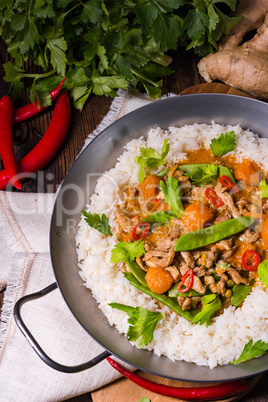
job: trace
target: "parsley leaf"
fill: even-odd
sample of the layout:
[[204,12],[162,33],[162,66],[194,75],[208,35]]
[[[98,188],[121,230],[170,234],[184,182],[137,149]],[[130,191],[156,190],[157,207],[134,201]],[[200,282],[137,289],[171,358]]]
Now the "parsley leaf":
[[202,306],[203,304],[202,310],[198,313],[196,315],[193,320],[193,323],[197,324],[198,323],[201,325],[205,323],[207,327],[211,324],[211,319],[217,311],[221,308],[222,304],[218,296],[214,294],[210,294],[212,295],[207,295],[202,298]]
[[131,243],[127,242],[120,242],[115,245],[111,252],[112,256],[110,261],[111,263],[115,263],[123,261],[133,261],[137,258],[145,254],[144,243],[145,242],[141,239],[139,240]]
[[109,303],[109,306],[125,312],[129,315],[128,323],[130,324],[128,329],[127,336],[129,341],[135,341],[140,338],[139,344],[139,348],[146,346],[153,340],[153,334],[157,324],[160,318],[164,318],[163,314],[156,312],[152,312],[142,307],[136,307],[136,308],[118,303]]
[[216,266],[220,267],[221,269],[225,271],[227,269],[232,265],[224,261],[219,261],[221,262],[216,263]]
[[235,133],[236,132],[232,131],[231,132],[221,133],[221,135],[217,138],[212,139],[211,142],[210,147],[212,152],[214,156],[219,157],[220,157],[234,150],[236,146],[235,137]]
[[184,211],[184,209],[181,201],[182,189],[177,179],[170,176],[169,175],[167,181],[165,184],[162,180],[160,183],[160,187],[165,196],[165,200],[172,208],[172,209],[177,217],[181,218]]
[[183,171],[187,177],[188,176],[191,179],[192,183],[198,186],[204,185],[210,183],[216,179],[218,175],[218,166],[213,164],[196,164],[192,165],[183,165],[179,166],[179,169]]
[[165,212],[161,211],[158,212],[154,212],[152,213],[147,217],[143,219],[142,218],[142,222],[153,223],[160,223],[161,225],[164,224],[171,219],[175,217]]
[[253,340],[251,339],[244,347],[244,348],[239,358],[229,363],[235,365],[249,360],[255,357],[258,357],[264,354],[268,349],[268,344],[261,340],[259,340],[253,344]]
[[261,194],[261,198],[267,198],[268,196],[268,185],[265,180],[261,180],[260,183]]
[[261,262],[258,267],[258,274],[259,278],[262,283],[263,284],[268,287],[268,260],[265,260]]
[[147,175],[144,172],[145,169],[154,169],[166,163],[166,157],[169,151],[170,147],[168,140],[164,140],[164,143],[162,148],[161,155],[160,155],[152,148],[147,148],[141,147],[140,150],[140,155],[135,158],[135,162],[139,164],[140,164],[139,177],[139,182],[142,183]]
[[86,223],[93,228],[106,235],[112,236],[112,234],[107,216],[103,213],[101,217],[96,213],[87,212],[83,210],[81,211],[85,218]]

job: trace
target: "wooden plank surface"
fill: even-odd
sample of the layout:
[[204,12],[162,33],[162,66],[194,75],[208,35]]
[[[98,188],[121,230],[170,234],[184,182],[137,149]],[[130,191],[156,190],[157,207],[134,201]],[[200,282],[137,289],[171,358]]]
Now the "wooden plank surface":
[[[54,192],[63,179],[78,155],[87,137],[100,123],[109,110],[112,99],[102,96],[92,96],[87,103],[82,113],[72,107],[72,118],[69,132],[60,150],[56,156],[46,167],[41,174],[37,175],[23,183],[23,192]],[[215,92],[234,94],[241,94],[240,92],[219,83],[202,85],[203,81],[198,74],[197,65],[197,57],[192,53],[180,49],[177,53],[172,54],[174,58],[172,67],[175,73],[164,79],[163,93],[172,93]],[[140,398],[147,395],[146,391],[125,379],[121,379],[97,391],[69,399],[69,402],[117,402],[138,402]],[[37,143],[49,124],[52,113],[51,108],[41,113],[38,117],[20,125],[14,132],[14,141],[16,145],[16,155],[19,160]],[[247,396],[243,397],[243,402],[261,402],[268,401],[268,391],[267,387],[268,375],[266,373],[259,383]],[[0,96],[8,92],[8,86],[3,80],[3,71],[1,63],[10,60],[5,47],[0,41]],[[30,61],[23,67],[32,73],[38,70]],[[28,100],[25,91],[15,105],[25,104]],[[155,394],[151,396],[152,402],[169,401]],[[3,294],[3,291],[0,295],[0,307]],[[161,377],[156,380],[162,382]],[[168,382],[173,380],[162,380]]]

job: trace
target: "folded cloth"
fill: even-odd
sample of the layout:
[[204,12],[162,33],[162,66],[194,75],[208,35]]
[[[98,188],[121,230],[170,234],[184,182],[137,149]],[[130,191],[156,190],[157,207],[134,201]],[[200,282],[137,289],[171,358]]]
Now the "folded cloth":
[[[54,370],[42,362],[25,339],[15,323],[13,316],[14,305],[18,299],[26,295],[39,291],[55,281],[49,255],[49,229],[55,194],[50,193],[15,193],[7,191],[0,193],[0,290],[5,288],[0,327],[0,401],[7,402],[35,402],[62,401],[94,390],[110,382],[119,377],[118,373],[105,361],[90,369],[80,373],[72,374],[62,373]],[[72,366],[85,362],[102,353],[104,349],[89,336],[75,319],[62,298],[59,289],[42,298],[26,304],[21,308],[24,321],[45,352],[54,360],[65,365]],[[131,92],[119,90],[117,98],[113,101],[109,112],[100,125],[86,140],[85,146],[106,127],[127,113],[151,102],[148,97],[137,92]]]

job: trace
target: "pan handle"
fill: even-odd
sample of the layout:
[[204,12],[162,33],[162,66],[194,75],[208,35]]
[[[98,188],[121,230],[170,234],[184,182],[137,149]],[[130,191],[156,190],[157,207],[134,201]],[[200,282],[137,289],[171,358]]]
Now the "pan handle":
[[15,320],[19,328],[22,332],[26,339],[41,359],[48,365],[54,369],[66,373],[74,373],[82,371],[92,367],[96,365],[100,362],[112,354],[106,351],[105,351],[87,362],[74,366],[66,366],[56,362],[49,357],[43,350],[37,342],[25,324],[21,316],[21,308],[24,303],[32,300],[40,298],[46,295],[58,287],[56,282],[55,282],[40,291],[23,297],[16,302],[14,309],[14,314]]

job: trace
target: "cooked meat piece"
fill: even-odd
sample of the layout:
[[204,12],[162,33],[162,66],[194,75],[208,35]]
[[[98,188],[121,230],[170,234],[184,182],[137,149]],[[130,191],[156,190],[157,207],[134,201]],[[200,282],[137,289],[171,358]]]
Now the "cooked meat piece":
[[165,200],[165,196],[163,192],[161,190],[156,196],[157,199],[165,201],[163,200]]
[[239,211],[235,205],[232,197],[229,193],[225,191],[226,189],[226,188],[222,186],[220,182],[215,186],[215,189],[214,189],[216,193],[222,200],[225,205],[225,207],[227,206],[231,212],[231,213],[234,218],[241,216],[240,212]]
[[193,289],[201,294],[205,293],[206,289],[206,286],[201,282],[200,278],[195,275],[194,276],[194,281],[192,286],[192,290]]
[[169,236],[171,240],[176,240],[174,245],[175,247],[176,242],[178,239],[181,233],[181,230],[179,226],[175,224],[172,224],[171,222],[170,227],[170,231]]
[[248,202],[246,198],[244,197],[241,198],[241,199],[237,201],[236,205],[238,206],[239,211],[243,216],[247,211],[248,213],[248,209],[247,207],[249,203]]
[[232,241],[233,241],[231,237],[230,239],[224,240],[219,241],[221,242],[215,243],[215,245],[218,249],[219,250],[221,251],[226,250],[231,250],[232,246]]
[[192,251],[192,254],[195,261],[198,261],[202,256],[202,252],[200,251]]
[[162,251],[167,251],[171,248],[174,248],[176,243],[176,240],[172,240],[170,237],[166,237],[162,239],[161,239],[156,242],[156,249]]
[[181,219],[176,218],[174,219],[173,219],[170,221],[180,228],[186,233],[188,232],[188,230],[183,224],[181,220]]
[[255,278],[255,272],[248,272],[248,276],[247,278],[242,276],[238,273],[236,269],[229,267],[226,271],[231,277],[235,284],[239,284],[241,283],[247,285],[249,285],[251,281],[251,280]]
[[172,265],[173,266],[169,266],[164,269],[169,272],[172,276],[175,283],[179,282],[179,281],[181,277],[181,276],[180,272],[176,266]]
[[140,257],[139,257],[135,259],[137,260],[136,261],[141,268],[145,271],[148,271],[148,269],[143,263]]
[[228,279],[228,277],[224,274],[220,274],[221,278],[220,281],[216,282],[215,279],[211,276],[206,276],[204,279],[205,284],[209,287],[212,292],[216,294],[222,294],[224,297],[224,295],[226,291],[225,285]]
[[139,191],[138,187],[130,187],[125,190],[126,199],[126,209],[131,210],[132,210],[133,213],[133,208],[138,205]]
[[260,234],[258,232],[254,232],[254,231],[248,228],[244,232],[239,238],[239,240],[245,243],[250,244],[256,242],[259,238]]
[[144,243],[144,247],[146,252],[148,252],[150,250],[156,248],[153,246],[155,245],[145,240]]
[[203,256],[200,258],[204,259],[204,263],[206,268],[211,268],[215,263],[215,258],[216,254],[218,251],[217,247],[213,246],[209,251],[205,251],[204,256],[203,258]]
[[191,204],[192,203],[197,201],[201,203],[207,204],[207,198],[205,194],[206,189],[209,187],[212,187],[209,185],[205,185],[201,187],[193,186],[192,185],[190,200]]
[[230,219],[231,219],[231,215],[229,211],[227,209],[223,214],[219,215],[214,221],[214,224],[216,224],[224,222]]
[[180,182],[184,182],[189,181],[187,176],[184,176],[184,172],[181,170],[176,170],[173,175],[173,177],[174,177]]
[[178,296],[177,299],[178,302],[182,308],[182,310],[190,310],[192,306],[191,303],[191,298],[187,297]]
[[236,250],[237,250],[238,246],[239,245],[237,245],[233,246],[230,250],[228,250],[221,252],[221,258],[224,260],[226,260],[231,257]]
[[175,253],[173,249],[171,249],[167,252],[166,252],[155,250],[151,250],[147,252],[143,258],[143,259],[149,267],[154,266],[160,267],[161,268],[165,268],[171,265],[175,255]]
[[193,269],[195,266],[195,262],[193,257],[191,253],[186,251],[182,252],[180,252],[180,253],[183,258],[185,262],[188,267]]
[[125,215],[121,209],[117,206],[116,205],[115,211],[115,215],[117,220],[119,224],[123,229],[124,231],[129,232],[132,227],[133,227],[133,223],[131,219]]
[[268,200],[266,200],[266,201],[262,207],[263,212],[266,213],[268,212]]
[[195,267],[193,270],[194,274],[199,277],[203,277],[203,276],[207,275],[207,270],[204,269],[200,267]]

